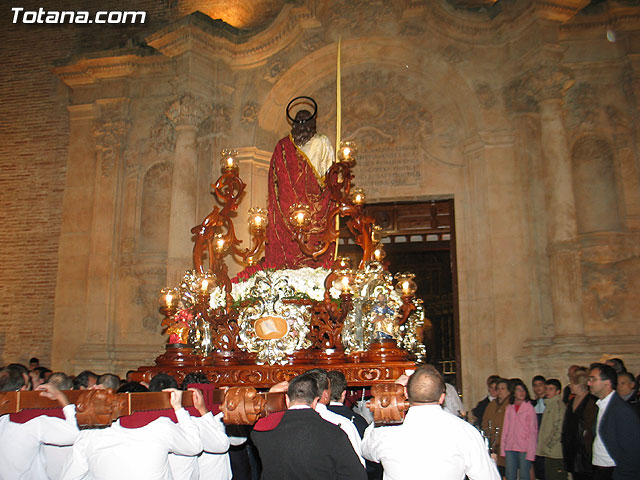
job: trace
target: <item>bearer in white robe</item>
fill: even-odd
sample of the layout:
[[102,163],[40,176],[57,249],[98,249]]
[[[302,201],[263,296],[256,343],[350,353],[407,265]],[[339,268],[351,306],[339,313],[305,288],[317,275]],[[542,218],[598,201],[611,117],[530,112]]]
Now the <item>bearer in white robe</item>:
[[194,388],[189,388],[193,393],[193,399],[194,407],[200,412],[200,417],[191,417],[197,427],[204,450],[199,456],[188,456],[171,453],[168,458],[174,480],[195,480],[199,479],[222,480],[230,480],[232,476],[228,451],[230,444],[229,439],[225,432],[225,427],[222,421],[223,412],[215,416],[206,408],[202,392]]
[[203,449],[198,429],[188,412],[182,406],[182,391],[175,389],[165,389],[171,392],[171,404],[178,420],[178,424],[173,423],[169,418],[161,417],[142,427],[136,428],[124,428],[117,420],[110,428],[83,430],[74,445],[71,456],[64,468],[61,479],[66,480],[77,480],[89,478],[94,480],[133,479],[151,478],[159,480],[171,480],[172,476],[169,466],[168,457],[169,452],[191,456],[199,454]]
[[33,480],[48,480],[45,459],[42,451],[44,443],[61,446],[73,444],[79,433],[76,421],[75,405],[70,404],[66,396],[52,384],[39,385],[38,390],[42,390],[42,395],[53,400],[57,400],[63,408],[64,419],[42,415],[22,423],[15,423],[11,421],[9,415],[0,416],[0,480],[28,479]]

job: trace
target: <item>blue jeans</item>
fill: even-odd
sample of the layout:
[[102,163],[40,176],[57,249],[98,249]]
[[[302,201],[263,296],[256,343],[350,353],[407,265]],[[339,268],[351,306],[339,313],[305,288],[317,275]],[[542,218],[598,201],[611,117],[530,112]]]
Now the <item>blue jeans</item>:
[[505,450],[506,466],[506,480],[529,480],[530,478],[531,461],[526,459],[526,452],[520,452]]

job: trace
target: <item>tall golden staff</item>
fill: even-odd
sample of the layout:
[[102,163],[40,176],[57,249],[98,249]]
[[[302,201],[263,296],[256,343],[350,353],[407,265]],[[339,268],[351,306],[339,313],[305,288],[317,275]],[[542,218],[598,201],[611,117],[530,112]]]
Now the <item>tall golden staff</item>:
[[[336,147],[335,151],[336,155],[335,161],[337,161],[337,155],[340,147],[341,137],[341,35],[338,40],[337,55],[337,67],[336,90],[337,99],[336,100]],[[336,260],[338,256],[340,222],[340,216],[337,215],[335,220],[338,233],[338,237],[336,238],[336,242],[334,256],[334,260]]]

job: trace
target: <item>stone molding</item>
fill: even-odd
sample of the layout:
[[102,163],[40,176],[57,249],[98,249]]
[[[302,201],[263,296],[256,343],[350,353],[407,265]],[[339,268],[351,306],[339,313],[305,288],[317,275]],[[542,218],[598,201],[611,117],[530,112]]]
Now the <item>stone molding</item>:
[[602,356],[607,355],[614,357],[622,357],[628,365],[640,364],[640,355],[637,349],[640,336],[619,335],[603,336],[592,336],[577,335],[573,336],[551,336],[534,338],[526,341],[522,348],[523,354],[517,358],[518,363],[532,372],[537,371],[564,373],[570,364],[581,364],[587,366],[591,363],[599,360]]
[[168,62],[172,62],[165,57],[155,56],[146,57],[133,54],[120,55],[115,54],[104,57],[81,59],[68,65],[53,68],[52,70],[67,86],[72,87],[91,85],[103,80],[139,75],[151,75],[158,74],[166,70]]
[[268,28],[249,38],[243,38],[239,35],[223,34],[220,30],[213,27],[209,21],[201,20],[192,15],[184,18],[146,38],[147,43],[168,57],[175,57],[187,52],[197,52],[208,58],[217,58],[235,66],[252,66],[260,63],[295,42],[305,31],[320,28],[321,24],[309,10],[303,6],[286,5]]
[[561,22],[565,22],[569,20],[590,3],[590,0],[556,0],[552,1],[544,0],[534,0],[534,6],[535,12],[538,17],[547,20]]
[[579,237],[579,247],[581,252],[582,260],[586,262],[601,263],[612,263],[622,261],[632,257],[640,257],[640,232],[594,232],[596,233],[582,234]]

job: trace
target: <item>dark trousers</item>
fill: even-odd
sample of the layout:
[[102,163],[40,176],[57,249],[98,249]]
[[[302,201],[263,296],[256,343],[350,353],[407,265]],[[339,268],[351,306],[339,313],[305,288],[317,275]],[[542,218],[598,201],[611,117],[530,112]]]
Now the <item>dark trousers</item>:
[[593,480],[594,478],[593,474],[594,473],[591,472],[587,473],[572,473],[572,480]]
[[536,479],[539,480],[545,480],[545,464],[544,457],[538,456],[536,454],[534,465],[534,474]]
[[596,480],[611,480],[614,468],[615,467],[602,467],[594,466],[595,469],[593,479]]
[[546,480],[568,480],[568,474],[564,469],[563,460],[559,459],[544,457],[544,468],[545,476]]

